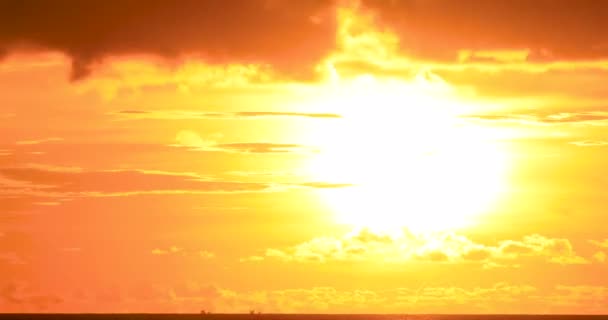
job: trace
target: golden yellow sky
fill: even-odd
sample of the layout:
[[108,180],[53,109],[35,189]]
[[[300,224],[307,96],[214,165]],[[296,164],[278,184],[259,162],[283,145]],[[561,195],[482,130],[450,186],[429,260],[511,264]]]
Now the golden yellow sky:
[[608,228],[606,221],[608,186],[608,94],[605,84],[608,73],[608,8],[600,1],[286,1],[125,1],[28,1],[0,3],[0,244],[0,312],[229,312],[382,313],[608,313]]

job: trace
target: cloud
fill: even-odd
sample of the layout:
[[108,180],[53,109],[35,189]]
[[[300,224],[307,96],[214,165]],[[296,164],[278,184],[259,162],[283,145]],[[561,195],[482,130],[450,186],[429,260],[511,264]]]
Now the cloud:
[[194,256],[202,259],[207,260],[215,258],[215,253],[205,250],[187,250],[181,247],[175,246],[171,246],[167,248],[154,248],[149,252],[153,255],[162,256],[171,255],[190,256]]
[[121,115],[128,115],[129,117],[140,118],[165,119],[241,119],[264,118],[282,117],[319,118],[341,118],[341,116],[337,114],[327,113],[311,113],[289,112],[273,112],[267,111],[245,112],[207,112],[180,110],[156,110],[152,111],[138,110],[122,110],[114,113]]
[[597,252],[592,256],[593,260],[594,260],[600,263],[606,262],[608,257],[604,252],[600,251],[598,252]]
[[608,145],[608,141],[600,140],[584,140],[580,141],[573,141],[569,143],[580,147],[599,147]]
[[[585,264],[589,262],[575,253],[569,240],[556,238],[549,238],[539,235],[526,236],[519,240],[506,240],[500,241],[495,245],[489,245],[477,243],[464,236],[449,232],[426,234],[416,234],[405,231],[397,235],[390,235],[375,233],[366,229],[362,229],[350,233],[340,238],[332,237],[319,237],[294,246],[282,249],[269,248],[265,251],[263,256],[268,259],[276,259],[287,262],[315,262],[324,263],[330,261],[347,261],[401,263],[429,262],[450,263],[478,263],[487,268],[510,265],[527,257],[543,259],[548,262],[565,265],[572,264]],[[258,261],[261,259],[244,259],[243,261]]]
[[184,249],[174,246],[172,246],[167,249],[164,249],[156,248],[150,251],[154,255],[164,255],[178,253],[182,251]]
[[203,250],[199,250],[197,254],[200,258],[205,259],[210,259],[215,258],[215,253],[209,251]]
[[281,153],[296,152],[301,151],[306,148],[302,145],[294,144],[266,143],[266,142],[261,143],[232,143],[220,144],[216,145],[218,149],[223,150],[239,152],[248,153]]
[[306,118],[329,119],[341,118],[341,116],[337,114],[327,113],[311,113],[289,112],[273,112],[267,111],[245,112],[207,112],[180,110],[156,110],[152,111],[140,110],[123,110],[113,113],[115,114],[137,119],[164,119],[168,120],[197,119],[248,119],[271,118]]
[[601,1],[588,0],[576,1],[561,0],[549,1],[528,1],[524,0],[479,2],[474,0],[453,1],[443,0],[418,1],[414,0],[394,1],[372,0],[362,0],[362,6],[376,13],[378,22],[398,34],[403,51],[422,59],[431,60],[446,60],[457,61],[462,50],[480,51],[499,50],[505,51],[528,50],[526,61],[549,61],[598,59],[608,57],[608,51],[603,34],[597,30],[608,30],[608,4]]
[[299,186],[315,188],[320,189],[327,189],[340,188],[349,187],[353,186],[353,184],[343,183],[338,183],[318,182],[306,182],[302,183],[296,183],[293,185]]
[[261,256],[253,255],[255,256],[251,256],[242,258],[239,259],[239,262],[256,262],[263,261],[265,257]]
[[569,239],[549,238],[536,234],[532,235],[526,236],[520,241],[516,241],[508,240],[500,242],[498,249],[502,256],[510,258],[515,258],[522,255],[533,255],[544,256],[551,262],[559,264],[585,264],[589,262],[575,253]]
[[7,52],[23,47],[60,51],[70,56],[72,60],[72,79],[79,79],[91,72],[95,63],[107,57],[129,54],[147,54],[173,58],[183,55],[197,55],[202,59],[213,63],[238,62],[270,64],[289,74],[300,74],[312,71],[311,67],[332,47],[335,37],[333,16],[333,0],[290,1],[272,1],[260,0],[227,2],[218,0],[199,1],[191,0],[176,2],[165,0],[151,2],[140,0],[101,2],[82,2],[71,0],[49,1],[26,1],[5,1],[0,4],[0,51]]
[[[0,287],[0,306],[4,306],[3,310],[19,310],[21,312],[30,312],[35,311],[37,312],[46,311],[60,304],[64,301],[61,297],[53,294],[43,294],[37,293],[35,289],[25,283],[19,282],[12,282]],[[12,308],[17,307],[16,309]]]
[[204,139],[197,133],[193,131],[187,130],[180,130],[177,134],[175,139],[179,146],[205,149],[210,148],[218,143],[214,140],[216,140],[217,136],[212,136],[206,139]]
[[0,201],[2,201],[2,209],[8,212],[15,212],[22,211],[33,206],[58,206],[74,198],[121,197],[144,195],[165,195],[188,194],[282,192],[300,188],[337,188],[351,186],[345,183],[285,181],[277,181],[275,176],[265,176],[262,182],[251,182],[206,176],[190,173],[169,172],[149,170],[103,170],[91,171],[76,167],[68,167],[33,164],[28,164],[21,167],[0,167]]
[[11,186],[11,181],[15,182],[12,190],[17,193],[19,190],[38,191],[42,194],[47,193],[68,196],[115,196],[135,194],[191,193],[218,192],[243,192],[262,191],[270,186],[264,185],[266,184],[215,180],[189,173],[175,173],[155,171],[121,170],[93,171],[65,171],[39,168],[18,167],[14,168],[0,168],[0,177],[7,179],[7,185]]
[[[569,100],[582,106],[589,107],[582,99],[605,101],[606,93],[601,86],[602,81],[608,74],[608,59],[595,61],[570,61],[547,63],[536,63],[526,62],[502,64],[441,63],[432,67],[433,72],[440,76],[447,82],[465,92],[471,92],[478,96],[483,96],[494,99],[509,99],[515,97],[535,97],[546,101],[548,97],[560,99],[570,98]],[[599,108],[606,110],[603,106]]]
[[607,248],[608,250],[608,239],[603,239],[605,240],[590,240],[589,242],[592,244],[601,248]]
[[576,313],[572,310],[584,310],[585,313],[591,313],[606,314],[606,302],[608,299],[608,287],[585,285],[557,285],[555,293],[545,299],[551,304],[562,310],[569,310],[563,313]]
[[235,116],[240,117],[295,117],[316,118],[341,118],[341,116],[337,114],[325,113],[310,113],[288,112],[263,112],[257,111],[259,112],[238,112],[234,113]]
[[289,153],[310,152],[312,148],[303,145],[295,144],[274,143],[264,142],[229,143],[218,143],[217,141],[218,135],[213,135],[205,139],[195,132],[188,130],[183,130],[177,133],[176,138],[177,144],[171,146],[182,147],[186,147],[196,151],[234,152],[243,153]]
[[64,140],[62,138],[54,137],[48,137],[50,138],[46,138],[31,140],[25,140],[17,141],[16,144],[19,145],[33,145],[40,144],[48,142],[53,142],[60,141]]
[[[451,312],[461,311],[478,312],[487,311],[492,307],[500,304],[500,310],[506,310],[527,299],[532,299],[539,290],[533,286],[498,283],[484,287],[427,286],[420,288],[393,288],[385,290],[353,289],[348,290],[325,286],[306,288],[291,288],[267,290],[238,291],[193,283],[186,283],[175,286],[170,292],[170,301],[176,310],[200,310],[202,305],[206,310],[221,313],[230,313],[254,310],[266,313],[372,313],[378,310],[385,310],[390,313],[417,312]],[[165,296],[156,294],[161,298],[156,299],[157,303],[168,302]]]
[[114,286],[106,289],[95,289],[79,290],[75,294],[59,296],[46,294],[43,290],[36,290],[23,284],[10,283],[0,287],[0,304],[4,311],[23,312],[45,310],[49,312],[84,311],[93,313],[123,310],[152,313],[194,313],[202,309],[214,313],[239,313],[255,310],[268,314],[273,313],[321,314],[372,313],[382,312],[394,314],[413,313],[436,314],[440,313],[481,314],[495,313],[508,314],[532,314],[545,313],[568,314],[605,314],[608,310],[605,302],[608,297],[608,287],[584,285],[560,285],[542,288],[523,283],[498,282],[481,285],[462,286],[446,284],[430,284],[413,287],[392,287],[381,290],[365,288],[342,288],[325,286],[247,290],[240,291],[192,281],[186,281],[170,285],[151,284]]
[[[526,125],[548,125],[565,124],[580,125],[603,126],[608,126],[608,112],[604,111],[588,111],[586,112],[563,112],[546,114],[530,113],[514,113],[478,114],[474,114],[462,116],[462,118],[469,120],[487,122],[499,122],[512,123]],[[585,145],[583,141],[581,145]]]

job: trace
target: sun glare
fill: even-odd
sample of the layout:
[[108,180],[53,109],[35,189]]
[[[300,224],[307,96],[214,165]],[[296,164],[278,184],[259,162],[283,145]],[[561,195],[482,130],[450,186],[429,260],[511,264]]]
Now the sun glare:
[[[462,115],[481,107],[477,103],[462,99],[454,88],[430,71],[416,66],[397,54],[398,43],[390,32],[380,31],[374,26],[374,16],[357,15],[353,10],[342,10],[339,15],[338,50],[321,65],[327,76],[326,87],[309,103],[309,109],[339,113],[343,117],[330,126],[304,132],[308,143],[319,147],[319,153],[310,160],[305,173],[316,180],[352,183],[351,187],[319,190],[320,197],[335,215],[336,222],[363,228],[387,231],[405,228],[415,231],[436,231],[471,226],[477,216],[491,209],[505,187],[508,161],[506,151],[493,139],[489,128],[477,126],[463,120]],[[395,64],[417,72],[413,78],[375,75],[373,70],[359,76],[340,69],[343,63],[358,59],[384,64]]]
[[335,215],[338,223],[385,231],[404,227],[415,231],[435,231],[464,227],[473,223],[476,216],[488,210],[497,199],[505,182],[506,154],[496,143],[490,140],[483,128],[464,123],[459,116],[469,106],[455,98],[450,87],[431,73],[423,72],[412,81],[392,80],[380,80],[370,76],[359,77],[350,81],[342,80],[314,103],[326,109],[335,110],[344,117],[329,129],[315,131],[310,138],[321,148],[319,154],[310,161],[308,174],[316,179],[353,183],[352,187],[322,190],[319,195]]

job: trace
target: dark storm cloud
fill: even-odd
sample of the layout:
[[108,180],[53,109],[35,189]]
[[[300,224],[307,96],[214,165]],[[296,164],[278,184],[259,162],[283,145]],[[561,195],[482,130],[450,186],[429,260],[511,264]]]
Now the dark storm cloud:
[[487,50],[518,49],[531,49],[529,60],[592,59],[608,57],[608,2],[593,0],[500,0],[488,1],[466,0],[451,1],[445,0],[403,0],[399,1],[377,0],[362,0],[364,6],[375,11],[379,15],[379,20],[398,33],[402,48],[414,55],[431,59],[456,59],[458,49]]
[[87,75],[91,70],[93,64],[110,55],[135,54],[152,54],[168,57],[177,57],[181,54],[198,54],[207,62],[237,62],[268,63],[287,73],[300,75],[301,72],[310,72],[311,68],[334,44],[335,27],[332,1],[326,0],[283,1],[277,0],[127,0],[87,1],[73,0],[0,0],[0,55],[16,48],[24,47],[63,51],[72,58],[72,78],[77,79]]

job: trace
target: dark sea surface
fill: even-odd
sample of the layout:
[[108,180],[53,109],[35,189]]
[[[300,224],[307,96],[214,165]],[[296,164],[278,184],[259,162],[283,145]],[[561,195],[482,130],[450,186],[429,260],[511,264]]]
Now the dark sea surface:
[[208,314],[204,315],[200,314],[0,314],[0,320],[103,320],[583,320],[608,319],[608,315],[390,315],[358,314],[354,315],[342,314],[333,314],[329,315],[317,314],[263,314],[259,315],[239,314]]

